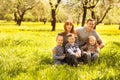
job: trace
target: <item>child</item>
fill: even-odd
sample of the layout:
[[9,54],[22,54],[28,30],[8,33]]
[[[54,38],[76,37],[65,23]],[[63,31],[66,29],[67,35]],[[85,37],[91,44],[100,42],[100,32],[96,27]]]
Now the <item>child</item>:
[[74,34],[71,33],[67,35],[67,38],[68,42],[65,47],[66,53],[67,53],[67,57],[66,60],[67,58],[67,63],[73,66],[74,64],[77,68],[78,62],[78,58],[82,57],[81,56],[81,51],[78,46],[75,42],[75,39]]
[[58,35],[56,39],[57,45],[52,51],[53,52],[53,56],[54,62],[52,63],[57,64],[63,64],[63,61],[65,57],[64,50],[62,46],[63,42],[63,36],[62,35]]
[[91,61],[95,61],[99,56],[100,49],[97,42],[96,38],[94,36],[90,36],[88,37],[88,41],[82,48],[84,52],[85,50],[86,54],[90,54],[89,59]]

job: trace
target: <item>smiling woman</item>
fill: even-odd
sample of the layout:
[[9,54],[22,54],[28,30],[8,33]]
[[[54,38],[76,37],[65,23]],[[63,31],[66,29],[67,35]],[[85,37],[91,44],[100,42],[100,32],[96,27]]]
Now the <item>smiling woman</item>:
[[67,42],[68,42],[67,39],[67,34],[72,33],[76,35],[74,28],[74,27],[73,23],[69,20],[67,20],[64,24],[64,32],[58,34],[64,35],[63,36],[63,44],[64,48]]

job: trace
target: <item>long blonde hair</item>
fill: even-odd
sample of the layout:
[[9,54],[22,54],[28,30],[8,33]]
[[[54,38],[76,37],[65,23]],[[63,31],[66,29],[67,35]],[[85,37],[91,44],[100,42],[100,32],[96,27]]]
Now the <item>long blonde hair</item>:
[[87,41],[87,45],[90,45],[89,41],[92,37],[93,41],[94,39],[95,41],[94,47],[95,45],[94,50],[97,50],[99,46],[97,41],[95,37],[93,36],[89,36]]

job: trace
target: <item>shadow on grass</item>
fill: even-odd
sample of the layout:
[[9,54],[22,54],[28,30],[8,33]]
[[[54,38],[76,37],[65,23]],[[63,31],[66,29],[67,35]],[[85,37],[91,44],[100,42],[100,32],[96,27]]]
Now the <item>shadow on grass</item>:
[[120,42],[113,42],[113,44],[114,44],[119,47],[120,47]]
[[42,60],[41,58],[40,64],[52,64],[52,59],[50,57],[46,56],[41,56]]

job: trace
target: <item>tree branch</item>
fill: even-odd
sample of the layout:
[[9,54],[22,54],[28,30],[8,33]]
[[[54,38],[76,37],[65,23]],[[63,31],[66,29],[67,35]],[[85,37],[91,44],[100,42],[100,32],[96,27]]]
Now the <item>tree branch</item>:
[[57,0],[57,5],[56,3],[55,8],[56,10],[58,6],[61,1],[62,0]]
[[94,5],[94,1],[93,0],[93,5],[88,7],[86,8],[89,9],[93,8],[91,9],[95,8],[95,7],[99,1],[100,0],[97,0],[95,4]]
[[52,4],[51,0],[49,0],[49,5],[50,3],[51,8],[53,8],[53,4]]
[[105,17],[110,9],[111,9],[111,5],[109,5],[105,12],[104,13],[104,14],[100,20],[99,20],[97,24],[102,22]]

